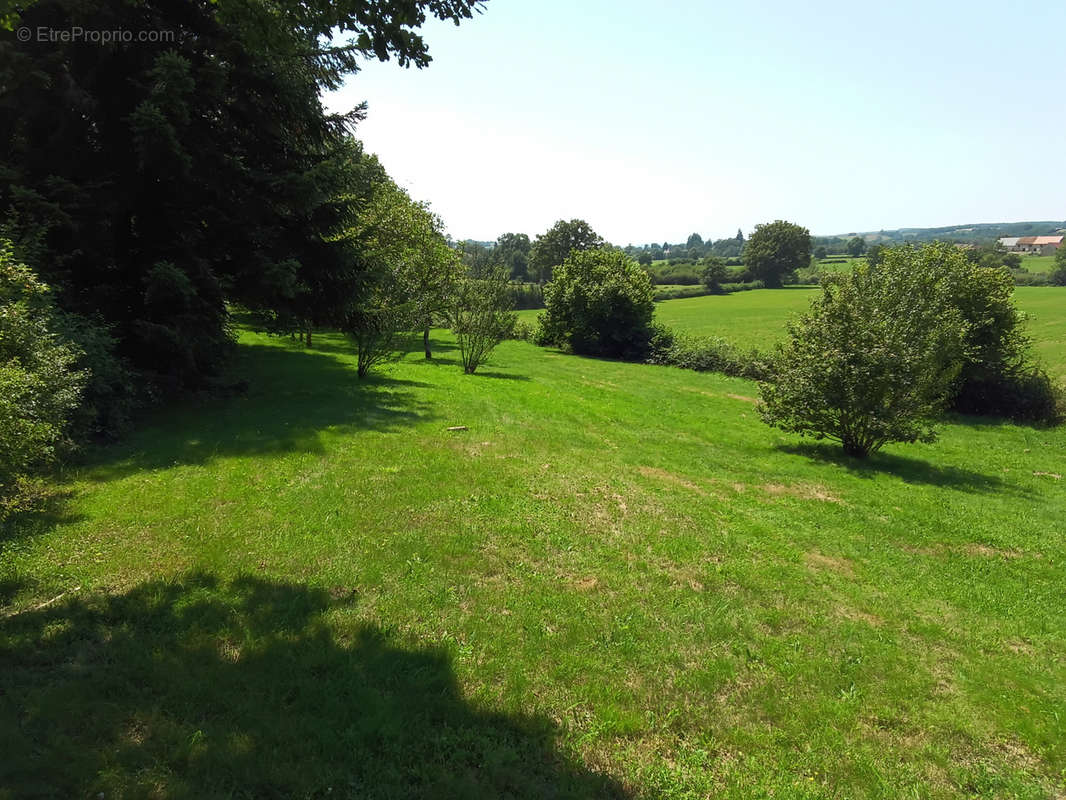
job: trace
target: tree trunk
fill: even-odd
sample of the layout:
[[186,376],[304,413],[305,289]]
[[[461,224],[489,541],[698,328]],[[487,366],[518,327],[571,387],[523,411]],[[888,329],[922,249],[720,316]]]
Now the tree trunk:
[[312,328],[311,324],[308,324],[306,330],[306,347],[310,348],[312,345]]
[[424,353],[426,359],[432,359],[432,354],[430,342],[430,330],[428,327],[424,329],[423,337]]

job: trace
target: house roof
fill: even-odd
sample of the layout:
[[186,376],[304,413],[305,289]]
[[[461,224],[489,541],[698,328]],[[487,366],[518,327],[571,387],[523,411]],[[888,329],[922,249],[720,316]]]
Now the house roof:
[[998,239],[1000,246],[1007,247],[1012,247],[1017,245],[1020,237],[1002,237]]
[[1032,244],[1039,245],[1062,244],[1063,240],[1063,236],[1059,235],[1057,236],[1037,236]]
[[1037,237],[1033,236],[1027,236],[1025,237],[1020,237],[1017,241],[1017,245],[1035,245]]

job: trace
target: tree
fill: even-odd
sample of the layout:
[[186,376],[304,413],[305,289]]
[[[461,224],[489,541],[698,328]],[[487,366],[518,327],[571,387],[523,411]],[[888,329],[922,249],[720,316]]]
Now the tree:
[[638,263],[642,266],[649,267],[653,264],[653,259],[651,251],[647,249],[642,249],[637,258]]
[[767,287],[780,288],[784,277],[809,264],[810,260],[810,235],[807,229],[789,222],[778,220],[772,223],[758,225],[745,246],[743,253],[744,261],[755,278],[763,281]]
[[535,280],[543,284],[552,279],[553,269],[561,264],[574,251],[589,250],[602,247],[606,242],[584,221],[577,218],[569,221],[559,220],[548,231],[536,237],[531,249],[529,264],[530,271]]
[[87,46],[81,41],[4,42],[0,71],[0,226],[55,292],[58,305],[66,311],[99,316],[116,339],[119,352],[158,391],[207,384],[217,375],[232,344],[227,303],[238,303],[263,313],[277,329],[338,320],[349,297],[362,283],[360,263],[350,241],[338,236],[359,206],[360,191],[353,190],[351,127],[364,115],[361,106],[342,116],[325,113],[320,94],[336,87],[368,56],[423,67],[431,60],[418,30],[428,15],[457,22],[472,16],[475,0],[398,0],[388,3],[269,0],[259,2],[52,0],[25,4],[19,24],[29,29],[152,30],[172,33],[163,41]]
[[761,383],[759,413],[765,422],[786,431],[839,441],[848,455],[863,458],[890,442],[932,441],[935,437],[933,421],[944,406],[961,364],[967,330],[960,313],[953,309],[936,275],[925,271],[921,262],[902,250],[892,250],[877,269],[862,263],[848,273],[826,276],[821,295],[808,313],[789,325],[789,338],[775,356],[773,383]]
[[624,358],[644,358],[651,332],[651,324],[654,307],[652,287],[647,273],[635,262],[619,251],[608,248],[573,252],[556,271],[553,281],[545,287],[545,312],[539,317],[545,340],[580,354]]
[[[447,243],[440,218],[430,210],[427,204],[415,201],[389,178],[382,176],[375,184],[372,196],[358,217],[358,223],[349,233],[355,242],[363,265],[376,279],[375,286],[379,289],[378,302],[394,308],[393,314],[379,318],[378,327],[388,320],[395,324],[406,322],[403,314],[395,313],[400,307],[408,309],[409,327],[422,331],[425,358],[432,358],[429,335],[435,319],[443,312],[449,294],[461,270],[459,255]],[[361,302],[356,294],[354,303]]]
[[722,284],[728,280],[729,274],[723,258],[715,256],[707,256],[703,261],[703,267],[702,278],[703,282],[711,292],[718,293],[722,291]]
[[1052,284],[1059,286],[1066,286],[1066,246],[1060,246],[1056,252],[1054,264],[1055,265],[1049,277]]
[[514,281],[529,281],[528,264],[531,248],[531,243],[528,235],[521,233],[504,233],[497,239],[494,254],[497,261],[507,269],[510,279]]
[[697,233],[693,233],[688,238],[686,242],[686,249],[692,250],[693,249],[702,247],[704,243],[702,237]]
[[21,507],[26,498],[26,480],[34,471],[50,463],[65,440],[70,419],[80,401],[87,374],[77,368],[78,353],[70,343],[61,339],[55,332],[55,310],[51,292],[28,267],[15,261],[9,242],[0,240],[0,520]]
[[866,251],[866,243],[864,238],[860,236],[854,236],[847,242],[846,251],[851,257],[859,257]]
[[448,306],[448,323],[455,334],[460,347],[461,361],[465,374],[473,374],[498,344],[513,333],[517,318],[512,311],[512,298],[508,273],[500,265],[488,265],[477,269],[457,282]]
[[827,256],[827,251],[825,246],[818,246],[814,251],[814,258],[820,260],[824,260]]
[[876,267],[881,263],[886,247],[881,244],[874,244],[869,247],[866,252],[866,259],[868,264],[872,267]]

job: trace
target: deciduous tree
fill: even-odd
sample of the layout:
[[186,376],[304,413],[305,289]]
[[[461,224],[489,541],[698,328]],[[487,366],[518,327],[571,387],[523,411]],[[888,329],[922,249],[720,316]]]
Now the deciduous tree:
[[744,261],[755,278],[763,281],[768,288],[780,288],[784,278],[796,270],[807,266],[810,261],[810,235],[808,229],[786,221],[778,220],[771,223],[758,225],[745,245],[743,253]]

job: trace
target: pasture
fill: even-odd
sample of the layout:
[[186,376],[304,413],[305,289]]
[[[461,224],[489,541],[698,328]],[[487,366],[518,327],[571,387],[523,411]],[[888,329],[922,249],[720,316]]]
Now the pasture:
[[[521,342],[506,342],[477,376],[462,375],[450,338],[439,334],[433,363],[413,355],[360,383],[349,343],[324,333],[312,349],[244,330],[237,365],[250,387],[246,396],[204,399],[157,412],[125,440],[58,476],[63,492],[46,514],[4,529],[0,543],[0,796],[325,797],[1062,797],[1066,772],[1066,540],[1066,432],[963,420],[946,425],[937,444],[890,447],[864,464],[762,425],[753,411],[754,384],[717,375],[572,357]],[[665,302],[658,314],[673,324],[762,345],[810,295],[801,289]]]
[[[785,324],[790,316],[802,313],[818,293],[819,289],[795,287],[776,290],[762,290],[715,296],[707,296],[666,301],[656,306],[656,320],[678,330],[699,335],[710,335],[724,337],[745,348],[769,349],[786,335]],[[1034,354],[1051,373],[1066,378],[1066,289],[1059,287],[1017,287],[1014,294],[1017,304],[1029,317],[1029,333],[1033,341]]]

